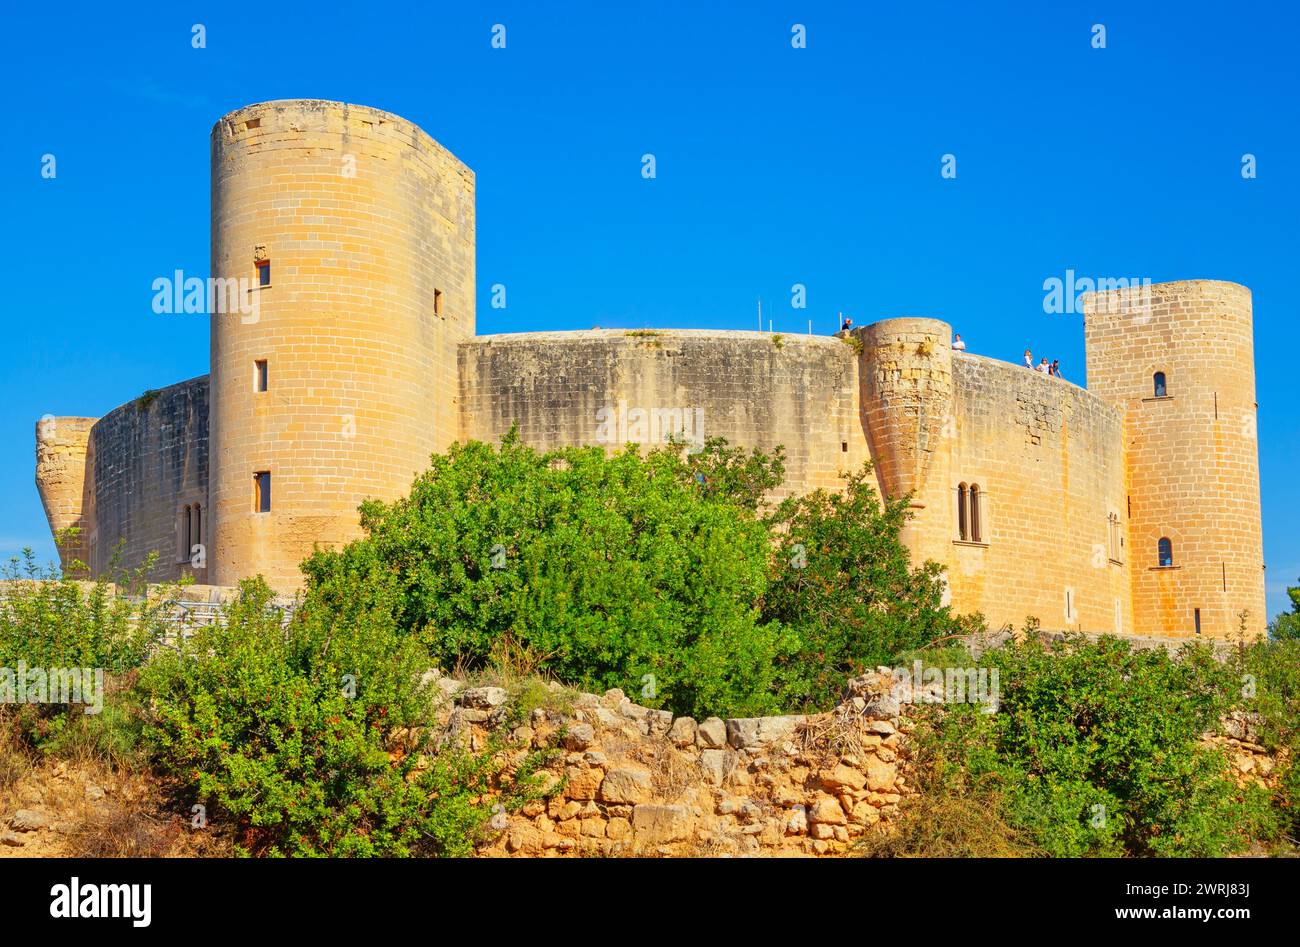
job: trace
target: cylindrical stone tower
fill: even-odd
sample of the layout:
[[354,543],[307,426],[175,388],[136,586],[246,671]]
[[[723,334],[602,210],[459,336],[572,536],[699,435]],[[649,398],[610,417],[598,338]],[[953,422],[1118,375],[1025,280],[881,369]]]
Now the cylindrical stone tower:
[[954,432],[951,327],[943,321],[927,318],[892,318],[856,330],[854,334],[861,342],[860,400],[865,432],[882,495],[893,499],[911,493],[913,517],[901,536],[916,566],[928,558],[942,563],[948,559],[950,499],[951,442]]
[[278,590],[300,586],[299,562],[317,545],[338,545],[359,535],[357,506],[366,498],[393,499],[408,492],[413,476],[458,435],[457,344],[475,333],[475,221],[473,172],[418,127],[385,111],[333,102],[290,100],[251,105],[222,117],[212,129],[211,276],[218,280],[243,280],[236,293],[224,288],[213,295],[241,301],[240,310],[211,315],[210,582],[226,586],[259,572]]
[[46,416],[36,423],[36,483],[51,530],[56,535],[70,528],[80,529],[78,536],[58,548],[62,567],[66,570],[75,559],[91,568],[91,537],[93,477],[88,478],[90,430],[98,419],[82,417],[60,417]]
[[1263,634],[1266,626],[1250,291],[1235,283],[1199,280],[1141,286],[1099,293],[1085,300],[1088,389],[1126,410],[1127,509],[1135,633],[1222,638],[1240,633],[1243,623],[1249,637]]

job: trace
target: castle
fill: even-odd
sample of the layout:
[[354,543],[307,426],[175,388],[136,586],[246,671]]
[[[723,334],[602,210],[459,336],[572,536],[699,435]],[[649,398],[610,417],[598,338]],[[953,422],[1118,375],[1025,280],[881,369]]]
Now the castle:
[[435,453],[464,438],[496,442],[512,425],[534,447],[652,440],[677,431],[788,452],[786,492],[839,487],[841,473],[871,460],[883,495],[912,494],[913,518],[903,537],[914,557],[945,564],[953,607],[983,613],[994,628],[1036,616],[1046,628],[1161,636],[1262,635],[1265,619],[1250,292],[1232,282],[1188,281],[1091,294],[1085,312],[1088,389],[1015,365],[952,350],[950,325],[931,318],[892,318],[834,337],[701,330],[545,332],[476,336],[474,173],[419,128],[385,111],[324,101],[288,100],[248,106],[220,118],[211,132],[211,275],[235,288],[238,312],[211,311],[211,374],[153,391],[98,418],[48,416],[37,423],[37,484],[52,530],[80,526],[79,539],[62,552],[103,573],[118,547],[125,567],[159,551],[157,575],[225,587],[258,572],[285,591],[301,585],[298,563],[318,545],[337,545],[359,535],[357,508],[362,499],[400,497]]

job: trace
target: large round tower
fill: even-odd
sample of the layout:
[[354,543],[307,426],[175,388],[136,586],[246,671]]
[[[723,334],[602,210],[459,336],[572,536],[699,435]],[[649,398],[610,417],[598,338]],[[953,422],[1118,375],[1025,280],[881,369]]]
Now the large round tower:
[[317,544],[336,545],[359,535],[357,507],[366,498],[392,499],[407,492],[414,474],[457,436],[457,343],[474,334],[475,266],[474,176],[467,167],[411,122],[375,109],[312,99],[253,104],[222,117],[211,131],[211,273],[214,280],[241,281],[233,291],[228,283],[212,295],[219,307],[211,317],[210,512],[213,583],[227,586],[260,572],[279,590],[300,585],[299,563]]
[[1249,289],[1234,283],[1198,280],[1133,287],[1094,294],[1085,299],[1088,389],[1124,409],[1128,492],[1126,510],[1133,591],[1134,632],[1146,634],[1225,638],[1244,628],[1249,636],[1263,634],[1266,626],[1258,466],[1251,299]]

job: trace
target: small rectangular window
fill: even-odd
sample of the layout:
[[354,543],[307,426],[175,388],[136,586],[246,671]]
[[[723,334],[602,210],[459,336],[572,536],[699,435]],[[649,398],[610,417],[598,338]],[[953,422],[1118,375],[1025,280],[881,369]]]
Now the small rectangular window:
[[269,512],[271,508],[271,475],[269,471],[262,471],[254,474],[254,511],[261,513]]
[[1201,636],[1201,614],[1199,608],[1194,608],[1195,635]]
[[270,264],[269,260],[261,260],[256,263],[258,274],[258,283],[259,287],[267,287],[271,285],[271,277]]
[[1065,617],[1067,621],[1072,621],[1077,618],[1074,608],[1073,590],[1068,587],[1065,590]]
[[254,390],[257,392],[266,392],[268,389],[268,365],[267,360],[264,359],[255,361],[255,385]]
[[441,290],[435,288],[434,293],[434,313],[436,317],[441,317],[443,313],[442,295],[443,295]]

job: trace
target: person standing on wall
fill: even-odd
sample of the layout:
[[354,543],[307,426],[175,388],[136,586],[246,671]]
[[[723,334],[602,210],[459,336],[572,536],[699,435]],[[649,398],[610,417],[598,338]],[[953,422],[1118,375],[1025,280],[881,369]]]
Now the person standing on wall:
[[955,337],[951,347],[953,351],[965,351],[966,346],[959,333],[955,335]]

